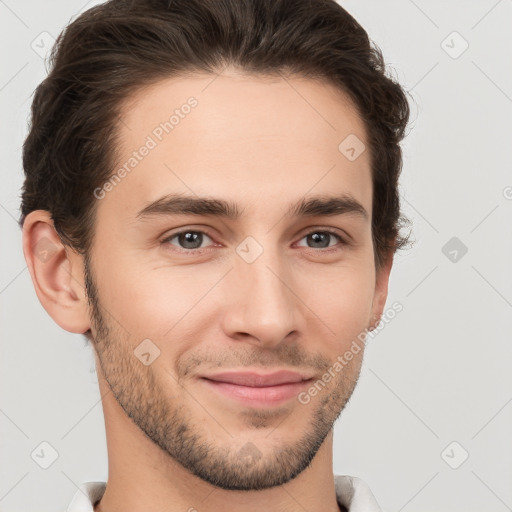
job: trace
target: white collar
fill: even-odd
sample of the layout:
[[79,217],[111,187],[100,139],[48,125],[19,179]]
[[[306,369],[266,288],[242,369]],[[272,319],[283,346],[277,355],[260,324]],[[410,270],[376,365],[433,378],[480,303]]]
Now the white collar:
[[[337,501],[348,509],[349,512],[382,512],[367,484],[361,478],[345,475],[334,475],[335,487]],[[79,487],[67,509],[67,512],[93,512],[95,503],[103,496],[106,488],[106,482],[85,482]]]

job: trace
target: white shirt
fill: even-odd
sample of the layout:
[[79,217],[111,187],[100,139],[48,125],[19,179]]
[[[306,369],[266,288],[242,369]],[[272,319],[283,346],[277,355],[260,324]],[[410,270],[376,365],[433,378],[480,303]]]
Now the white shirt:
[[[349,512],[382,512],[367,484],[361,478],[345,475],[334,475],[335,487],[336,495],[338,503],[345,506]],[[78,489],[68,507],[66,512],[93,512],[94,505],[104,494],[106,487],[106,482],[85,482]]]

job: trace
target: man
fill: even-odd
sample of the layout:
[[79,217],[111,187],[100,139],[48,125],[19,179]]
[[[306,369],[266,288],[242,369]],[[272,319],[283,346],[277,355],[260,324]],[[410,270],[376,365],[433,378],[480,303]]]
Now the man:
[[68,511],[134,512],[143,510],[180,511],[379,511],[379,507],[363,479],[332,473],[333,425],[353,393],[363,360],[365,335],[377,325],[385,306],[394,251],[407,245],[399,233],[401,222],[397,185],[402,163],[400,145],[410,115],[405,92],[386,75],[382,56],[359,24],[333,0],[226,0],[132,1],[113,0],[84,12],[60,35],[52,57],[52,70],[36,91],[32,109],[32,124],[24,148],[25,181],[22,199],[23,248],[37,296],[50,316],[66,331],[84,334],[94,347],[105,421],[109,462],[109,482],[85,482],[72,500]]

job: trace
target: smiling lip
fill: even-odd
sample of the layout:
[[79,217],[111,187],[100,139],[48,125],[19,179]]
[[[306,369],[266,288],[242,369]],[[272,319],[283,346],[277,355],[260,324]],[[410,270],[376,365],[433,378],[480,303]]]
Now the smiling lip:
[[264,375],[251,372],[226,372],[208,376],[203,376],[202,380],[207,384],[209,388],[240,403],[254,407],[268,407],[280,405],[294,397],[313,380],[307,376],[296,372],[286,371],[281,371]]
[[256,387],[265,387],[293,383],[297,383],[302,381],[309,380],[312,376],[302,374],[294,371],[282,370],[277,372],[266,374],[261,374],[251,371],[239,372],[225,372],[209,375],[203,375],[202,377],[213,381],[229,383],[243,386]]

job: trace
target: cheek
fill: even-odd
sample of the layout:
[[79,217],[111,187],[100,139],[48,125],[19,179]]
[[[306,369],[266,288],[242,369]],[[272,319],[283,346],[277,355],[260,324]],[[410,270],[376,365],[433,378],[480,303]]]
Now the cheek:
[[104,284],[99,283],[102,298],[105,302],[105,306],[119,323],[136,339],[148,338],[153,340],[174,339],[177,335],[184,336],[191,327],[190,319],[195,318],[195,309],[207,308],[209,297],[205,295],[219,279],[218,275],[211,269],[200,272],[190,266],[182,266],[153,268],[142,262],[128,262],[120,259],[112,271],[104,274]]
[[375,285],[373,273],[370,268],[364,268],[351,267],[343,270],[343,272],[332,273],[328,276],[317,276],[313,279],[315,287],[309,286],[306,294],[308,307],[319,317],[327,327],[326,331],[329,335],[331,349],[338,351],[348,344],[367,328],[371,314]]
[[186,314],[188,300],[184,293],[182,286],[178,283],[172,285],[161,281],[154,281],[154,276],[149,274],[146,280],[141,272],[136,278],[124,278],[116,284],[122,298],[123,310],[119,313],[129,327],[130,332],[146,337],[158,339],[173,328],[180,318]]
[[146,277],[152,277],[141,270],[141,268],[120,258],[109,246],[102,246],[101,257],[95,263],[95,279],[103,315],[108,323],[117,324],[124,336],[130,333],[132,337],[137,339],[141,336],[151,338],[147,330],[151,328],[155,317],[159,316],[159,309],[164,309],[167,298],[160,297]]

